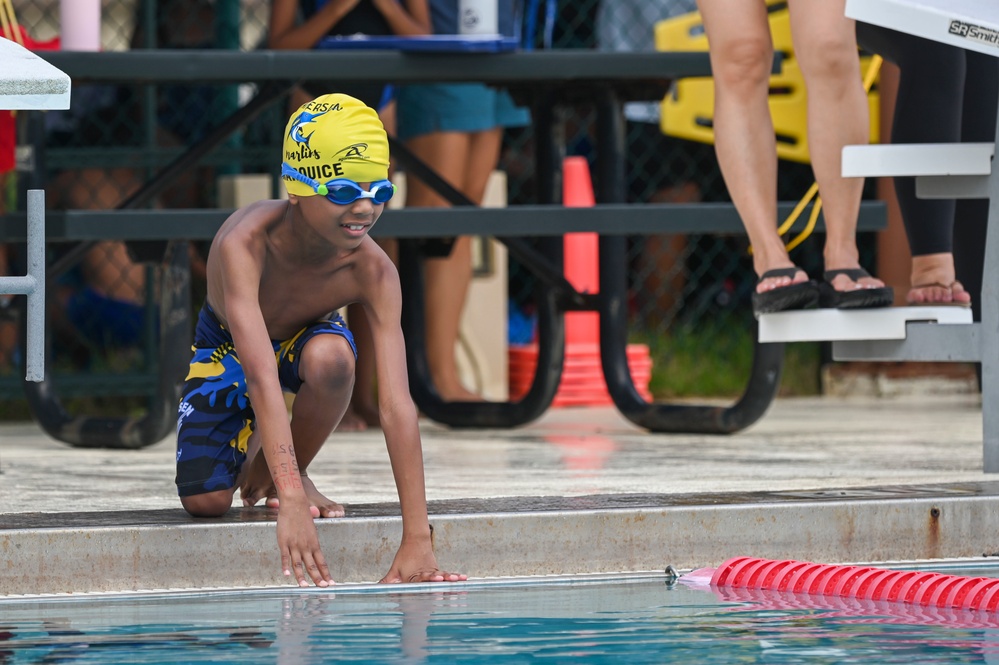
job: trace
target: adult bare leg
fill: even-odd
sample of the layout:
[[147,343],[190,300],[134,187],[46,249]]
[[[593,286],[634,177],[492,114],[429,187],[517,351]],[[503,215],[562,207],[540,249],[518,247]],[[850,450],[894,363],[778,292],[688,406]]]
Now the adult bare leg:
[[[471,238],[458,237],[448,257],[428,259],[425,263],[426,293],[425,306],[427,359],[435,386],[442,399],[449,401],[476,401],[482,398],[469,390],[460,381],[455,352],[460,326],[460,321],[472,277],[471,254]],[[411,150],[452,185],[477,204],[481,203],[488,178],[498,159],[502,129],[496,128],[478,133],[438,132],[413,138],[407,143]],[[422,182],[407,183],[407,207],[443,207],[448,205],[446,201]]]
[[[727,188],[746,229],[753,248],[754,269],[758,276],[772,269],[794,266],[777,232],[776,175],[777,162],[775,137],[768,104],[769,79],[773,61],[773,50],[766,8],[763,1],[697,0],[708,36],[715,89],[714,124],[716,153]],[[786,276],[763,279],[757,286],[758,293],[806,281],[808,276],[801,270],[792,277]]]
[[[864,182],[862,178],[843,178],[841,174],[841,156],[844,145],[866,144],[869,140],[869,112],[859,64],[854,22],[844,16],[844,0],[831,0],[819,3],[797,0],[791,0],[789,4],[792,38],[808,91],[808,137],[813,169],[823,202],[823,210],[827,226],[824,260],[826,270],[859,268],[859,255],[856,242],[857,221]],[[836,291],[884,287],[883,281],[866,276],[855,281],[845,274],[840,274],[831,281]]]

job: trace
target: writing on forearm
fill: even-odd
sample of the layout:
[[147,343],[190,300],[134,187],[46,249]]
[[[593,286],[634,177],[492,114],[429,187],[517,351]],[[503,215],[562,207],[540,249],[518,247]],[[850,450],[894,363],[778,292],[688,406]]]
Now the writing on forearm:
[[274,480],[275,488],[279,491],[285,491],[293,489],[302,489],[303,485],[301,479],[298,475],[287,475],[280,477],[275,477]]
[[271,475],[276,489],[280,491],[299,489],[303,487],[294,447],[286,444],[278,444],[277,451],[281,458],[270,465]]

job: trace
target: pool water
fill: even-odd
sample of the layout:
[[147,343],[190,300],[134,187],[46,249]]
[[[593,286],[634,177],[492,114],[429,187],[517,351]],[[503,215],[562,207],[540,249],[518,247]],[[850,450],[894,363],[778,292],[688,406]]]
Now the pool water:
[[[717,592],[673,583],[660,573],[476,582],[451,586],[342,586],[332,590],[285,588],[261,590],[156,593],[0,600],[0,663],[241,663],[469,663],[722,663],[745,662],[788,663],[999,663],[999,616],[891,605],[859,605],[825,599],[770,596],[723,600]],[[959,571],[935,569],[943,573],[985,575],[980,568]]]

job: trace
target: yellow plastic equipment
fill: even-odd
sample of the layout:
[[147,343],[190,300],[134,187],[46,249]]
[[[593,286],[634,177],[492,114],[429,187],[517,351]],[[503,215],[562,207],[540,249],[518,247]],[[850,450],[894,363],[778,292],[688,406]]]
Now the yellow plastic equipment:
[[[807,140],[806,109],[806,92],[803,76],[794,55],[791,37],[789,14],[786,1],[768,0],[769,20],[775,50],[783,55],[780,72],[771,76],[769,103],[775,131],[778,157],[807,164],[810,160]],[[714,143],[713,120],[714,89],[712,78],[687,78],[678,80],[663,102],[660,124],[663,134],[705,143]],[[708,42],[699,12],[693,12],[658,22],[655,26],[655,43],[658,51],[708,51]],[[872,86],[868,94],[872,142],[878,142],[879,130],[878,116],[879,98],[876,86]],[[861,56],[861,71],[866,72],[870,64],[870,57]]]

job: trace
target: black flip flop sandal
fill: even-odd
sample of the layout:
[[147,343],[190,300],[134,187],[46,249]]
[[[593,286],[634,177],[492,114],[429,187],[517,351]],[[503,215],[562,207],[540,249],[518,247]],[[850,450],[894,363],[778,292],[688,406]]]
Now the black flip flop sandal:
[[818,285],[819,291],[819,306],[823,308],[854,309],[886,307],[892,306],[894,302],[894,293],[891,287],[864,288],[847,291],[836,290],[831,283],[838,275],[845,275],[855,282],[872,276],[862,268],[826,270],[823,274],[823,281]]
[[[819,295],[816,283],[812,280],[797,283],[763,292],[752,291],[752,305],[754,314],[757,318],[762,314],[801,309],[813,306],[818,303]],[[796,274],[803,271],[797,267],[788,267],[769,270],[762,274],[758,280],[756,285],[767,279],[779,277],[788,277],[793,279]]]

